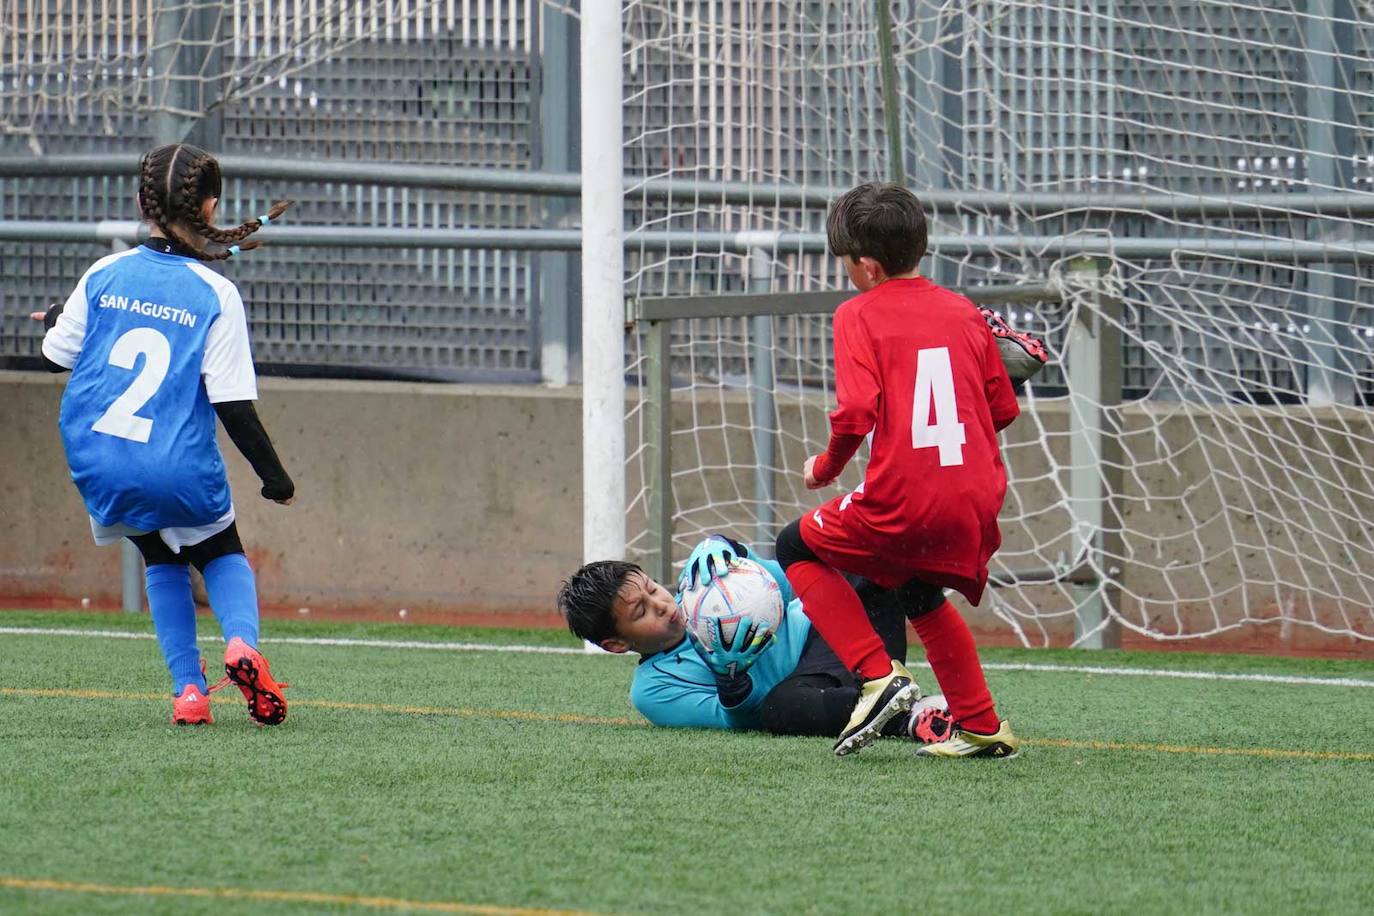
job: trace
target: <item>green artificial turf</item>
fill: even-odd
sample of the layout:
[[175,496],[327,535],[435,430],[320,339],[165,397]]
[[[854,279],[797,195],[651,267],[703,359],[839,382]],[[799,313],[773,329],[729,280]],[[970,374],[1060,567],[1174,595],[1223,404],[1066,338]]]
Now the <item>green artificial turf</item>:
[[[251,725],[237,696],[216,704],[213,727],[172,728],[166,675],[153,641],[0,633],[0,912],[377,912],[376,905],[292,895],[311,893],[457,905],[612,912],[896,913],[953,910],[1061,913],[1148,912],[1368,912],[1374,900],[1374,688],[990,669],[990,686],[1029,748],[1016,761],[920,761],[905,742],[885,741],[851,759],[836,760],[823,740],[649,728],[628,707],[631,660],[604,656],[274,644],[272,638],[329,637],[577,646],[567,635],[546,631],[491,631],[268,620],[264,647],[294,704],[284,725],[268,730]],[[992,664],[1083,665],[1374,679],[1374,663],[1212,656],[998,650],[984,654]],[[6,613],[0,626],[151,631],[145,616]],[[149,886],[209,891],[284,892],[283,900],[121,894],[115,889]],[[6,881],[55,881],[56,889],[4,886]]]

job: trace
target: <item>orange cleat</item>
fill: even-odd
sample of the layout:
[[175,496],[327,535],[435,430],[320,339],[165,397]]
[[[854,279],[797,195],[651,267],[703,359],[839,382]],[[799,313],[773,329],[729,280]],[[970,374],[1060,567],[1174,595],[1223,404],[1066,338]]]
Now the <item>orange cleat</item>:
[[225,652],[226,677],[240,689],[248,703],[248,711],[251,718],[261,725],[277,725],[286,718],[287,706],[282,690],[289,684],[273,681],[267,659],[237,636],[229,642]]
[[176,725],[196,725],[213,723],[208,690],[202,689],[193,684],[187,684],[180,696],[174,698],[172,723]]

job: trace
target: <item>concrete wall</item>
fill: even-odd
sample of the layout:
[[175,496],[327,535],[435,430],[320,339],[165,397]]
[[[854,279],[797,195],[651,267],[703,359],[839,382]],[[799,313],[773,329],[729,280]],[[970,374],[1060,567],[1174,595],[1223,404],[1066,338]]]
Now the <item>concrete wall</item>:
[[[479,386],[260,379],[259,412],[298,488],[297,503],[286,508],[260,498],[256,475],[221,433],[243,541],[257,572],[265,605],[330,609],[424,609],[498,613],[549,611],[558,581],[581,561],[580,393],[521,386]],[[69,478],[55,422],[64,379],[39,373],[0,373],[0,594],[10,599],[90,599],[97,605],[119,601],[119,551],[92,545],[83,505]]]
[[[580,395],[578,389],[263,379],[259,410],[298,486],[298,502],[285,508],[259,498],[256,477],[222,436],[242,532],[266,606],[395,614],[397,610],[479,613],[514,622],[551,621],[552,596],[562,578],[581,562]],[[1225,411],[1175,404],[1131,407],[1125,413],[1123,611],[1139,627],[1181,635],[1216,629],[1238,620],[1297,621],[1372,633],[1374,482],[1374,428],[1366,411],[1288,413],[1230,406]],[[119,599],[118,551],[91,544],[84,509],[67,475],[55,421],[64,380],[44,373],[0,373],[0,606],[42,602],[116,604]],[[753,532],[753,470],[746,401],[713,391],[694,403],[682,396],[674,404],[675,491],[680,505],[701,507],[679,519],[677,558],[702,530]],[[1072,547],[1066,508],[1067,415],[1062,401],[1025,413],[1003,438],[1013,483],[1003,515],[1004,561],[1015,568],[1049,564]],[[1034,637],[1062,643],[1072,631],[1073,592],[1062,585],[1001,591],[999,605]],[[827,430],[823,403],[781,401],[783,466],[799,470],[807,442],[823,443]],[[793,473],[777,477],[776,523],[784,524],[818,501]],[[642,499],[631,504],[627,531],[632,559],[649,548]],[[974,626],[1010,633],[985,601]],[[638,494],[639,462],[631,460],[628,491]],[[1336,641],[1362,652],[1372,646],[1342,637]],[[641,416],[628,419],[632,451]],[[1285,637],[1299,639],[1317,630],[1300,627]],[[843,482],[858,483],[852,467]]]

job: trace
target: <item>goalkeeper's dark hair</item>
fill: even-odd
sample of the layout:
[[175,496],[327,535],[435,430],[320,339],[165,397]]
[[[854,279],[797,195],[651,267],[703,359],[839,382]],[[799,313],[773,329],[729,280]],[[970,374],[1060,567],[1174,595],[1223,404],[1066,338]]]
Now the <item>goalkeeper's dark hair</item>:
[[865,256],[876,260],[890,276],[906,273],[914,268],[926,252],[928,240],[927,222],[921,203],[914,193],[895,183],[870,182],[857,186],[843,195],[832,205],[827,218],[827,237],[830,250],[837,257],[849,256],[857,260]]
[[624,561],[597,561],[584,565],[563,582],[556,599],[556,605],[573,635],[598,645],[604,640],[617,637],[613,608],[618,593],[632,574],[644,572],[638,565]]
[[[204,150],[190,144],[167,144],[146,153],[140,163],[138,201],[142,218],[156,225],[164,234],[203,261],[224,260],[240,252],[260,247],[261,241],[244,241],[268,222],[278,219],[291,204],[289,200],[278,201],[261,217],[251,219],[232,229],[222,229],[212,226],[204,217],[202,206],[207,199],[221,197],[222,177],[220,166],[215,157]],[[220,246],[220,250],[204,251],[187,236],[188,231]]]

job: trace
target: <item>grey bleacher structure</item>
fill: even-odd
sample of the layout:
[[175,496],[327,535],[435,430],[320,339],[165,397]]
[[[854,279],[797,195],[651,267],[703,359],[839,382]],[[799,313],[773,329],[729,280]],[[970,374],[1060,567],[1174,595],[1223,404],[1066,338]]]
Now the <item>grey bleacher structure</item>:
[[[286,371],[394,375],[427,378],[528,381],[538,379],[533,263],[530,252],[290,247],[269,245],[228,265],[248,307],[255,359]],[[220,153],[287,159],[331,159],[437,163],[523,170],[536,166],[539,63],[524,46],[466,44],[459,28],[407,40],[365,40],[212,111],[191,138]],[[228,225],[265,211],[275,198],[293,198],[290,225],[365,225],[405,232],[412,227],[528,227],[536,224],[535,202],[528,197],[355,185],[237,180],[229,175],[218,222]],[[99,245],[0,242],[0,357],[37,357],[40,328],[23,316],[65,296],[87,265],[110,250]],[[0,179],[0,219],[127,220],[134,217],[135,179]],[[153,145],[152,120],[145,111],[86,100],[74,121],[52,105],[36,121],[44,153],[141,152]],[[0,156],[28,153],[27,137],[0,133]],[[527,2],[504,4],[523,32]],[[20,65],[6,57],[1,72],[11,81]],[[231,48],[224,49],[226,72],[235,69]]]
[[[931,16],[929,3],[897,0],[892,14],[899,27],[923,17],[956,42],[902,58],[906,171],[914,183],[967,191],[1134,190],[1234,193],[1259,176],[1267,190],[1303,195],[1311,131],[1304,121],[1305,21],[1290,4],[1085,0],[1074,13],[1054,5],[986,4]],[[523,0],[489,0],[472,14],[507,18],[532,41],[472,41],[473,28],[442,28],[418,38],[361,40],[211,113],[213,147],[227,154],[440,163],[538,169],[541,74],[536,12]],[[529,252],[267,248],[230,267],[249,304],[256,358],[265,364],[342,373],[373,371],[443,378],[536,379],[539,375],[537,258]],[[638,55],[626,77],[626,173],[830,185],[888,172],[877,75],[839,68],[762,80],[773,58],[722,42],[713,75],[733,88],[708,115],[689,89],[694,72],[662,19],[677,3],[638,3],[625,24]],[[1242,348],[1232,354],[1214,337],[1159,320],[1148,310],[1150,279],[1169,278],[1174,309],[1220,310],[1227,327],[1289,320],[1309,309],[1308,271],[1227,258],[1127,263],[1132,338],[1159,341],[1267,393],[1303,390],[1292,360]],[[295,225],[538,227],[540,203],[520,196],[230,180],[220,221],[256,214],[279,195],[299,200],[289,217]],[[1081,212],[1039,214],[1015,207],[1002,214],[964,208],[937,214],[937,232],[1039,236],[1106,231],[1120,237],[1307,233],[1305,220],[1226,218],[1184,228],[1159,217]],[[0,242],[0,357],[36,355],[38,334],[21,316],[64,294],[100,246]],[[0,180],[0,219],[129,219],[134,189],[132,179]],[[738,254],[700,249],[690,257],[628,250],[629,295],[741,293],[749,283]],[[696,208],[628,198],[627,229],[823,229],[823,213],[770,207],[765,190],[753,210],[703,199]],[[1353,52],[1335,90],[1354,110],[1336,180],[1355,191],[1374,179],[1365,162],[1374,128],[1374,27],[1344,26]],[[54,106],[36,124],[45,152],[141,151],[151,143],[147,119],[109,104],[68,118]],[[789,64],[825,54],[828,35],[845,27],[834,3],[811,0],[766,5],[716,0],[717,13],[736,22],[766,6],[764,27],[793,24]],[[1042,277],[1050,260],[1023,249],[992,257],[937,256],[930,262],[936,278],[950,285]],[[778,289],[815,288],[839,282],[823,255],[776,251]],[[1127,342],[1123,369],[1128,393],[1155,390],[1160,368],[1137,342]],[[1370,266],[1359,264],[1343,299],[1361,299],[1371,281]],[[794,342],[798,358],[827,362],[819,339]],[[1064,330],[1056,305],[1036,311],[1052,336]],[[26,153],[26,138],[0,134],[0,154]],[[17,86],[23,62],[0,56],[4,79]],[[1052,369],[1038,381],[1051,389],[1063,381]],[[769,83],[766,106],[748,86]],[[1351,225],[1353,238],[1370,238],[1367,227]]]

